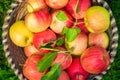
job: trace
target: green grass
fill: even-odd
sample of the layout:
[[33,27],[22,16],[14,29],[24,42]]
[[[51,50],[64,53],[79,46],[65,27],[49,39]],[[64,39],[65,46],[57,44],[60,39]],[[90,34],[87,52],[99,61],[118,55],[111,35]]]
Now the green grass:
[[[13,71],[10,67],[10,66],[7,61],[4,54],[2,42],[2,35],[1,37],[2,31],[2,27],[4,20],[5,15],[6,17],[6,11],[10,8],[10,4],[15,0],[0,0],[0,80],[18,80],[18,79],[17,75],[16,77]],[[120,80],[120,46],[119,44],[117,54],[115,58],[115,60],[107,74],[104,76],[102,80]],[[120,7],[119,3],[120,5],[120,0],[106,0],[111,8],[115,17],[117,23],[118,29],[120,30],[120,29],[119,26],[120,28]],[[119,39],[119,43],[120,45],[120,41]],[[119,34],[120,36],[120,31]]]

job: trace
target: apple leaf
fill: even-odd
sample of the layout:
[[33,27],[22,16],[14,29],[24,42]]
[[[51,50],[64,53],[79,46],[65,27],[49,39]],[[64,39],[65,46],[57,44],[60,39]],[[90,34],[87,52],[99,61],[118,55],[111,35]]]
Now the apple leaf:
[[50,70],[46,75],[42,76],[41,80],[58,80],[59,77],[61,73],[61,70],[60,63],[57,63],[53,65]]
[[62,34],[66,34],[66,33],[68,29],[68,27],[64,26],[63,31],[62,29]]
[[39,69],[39,72],[43,72],[48,68],[50,67],[57,54],[56,52],[50,52],[46,53],[38,63],[37,66],[38,71]]
[[40,45],[40,48],[52,48],[52,46],[50,45],[54,44],[54,41],[49,41],[51,42],[45,43]]
[[58,20],[59,19],[61,21],[66,21],[68,18],[66,14],[62,11],[59,11],[56,16]]
[[76,9],[76,13],[80,12],[79,11],[79,8],[80,0],[77,0]]
[[67,30],[66,35],[66,39],[68,42],[72,42],[77,36],[80,32],[80,29],[78,28],[71,28]]
[[63,39],[62,38],[58,38],[56,41],[56,45],[58,46],[62,46],[63,42]]

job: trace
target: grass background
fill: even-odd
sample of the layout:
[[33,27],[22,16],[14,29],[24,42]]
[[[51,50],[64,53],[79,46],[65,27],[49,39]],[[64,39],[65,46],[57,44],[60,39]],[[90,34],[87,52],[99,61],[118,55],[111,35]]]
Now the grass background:
[[[10,67],[10,66],[7,61],[4,54],[2,42],[2,27],[4,20],[4,19],[6,15],[7,10],[10,8],[10,4],[15,0],[0,0],[0,80],[19,80],[17,76],[15,75],[13,71]],[[119,44],[116,57],[115,56],[115,60],[110,69],[107,73],[103,78],[102,80],[120,80],[120,41],[119,39]],[[112,10],[115,17],[118,28],[118,31],[119,29],[120,30],[120,6],[120,0],[106,0],[111,8],[111,10]],[[120,31],[119,34],[120,36]]]

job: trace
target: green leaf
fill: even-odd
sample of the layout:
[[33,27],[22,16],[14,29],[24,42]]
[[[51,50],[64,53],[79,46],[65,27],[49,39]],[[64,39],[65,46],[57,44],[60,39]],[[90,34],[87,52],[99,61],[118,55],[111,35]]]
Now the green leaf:
[[76,9],[76,13],[80,12],[79,11],[79,8],[80,0],[77,0]]
[[37,66],[38,71],[39,69],[39,72],[43,72],[48,68],[50,67],[57,54],[56,52],[48,52],[50,53],[46,53],[38,63]]
[[60,63],[57,63],[53,65],[50,70],[46,75],[42,76],[41,80],[57,80],[59,77],[61,73],[61,70]]
[[66,38],[68,42],[72,42],[77,36],[80,32],[80,29],[78,28],[72,28],[74,29],[71,28],[67,30],[66,34]]
[[62,11],[59,11],[56,16],[58,20],[59,19],[61,21],[66,21],[68,18],[66,14]]
[[54,41],[49,41],[51,42],[45,43],[40,45],[40,48],[52,48],[52,46],[50,45],[54,44]]
[[68,29],[68,27],[64,26],[63,31],[62,29],[62,34],[66,34],[66,33]]
[[56,42],[57,47],[58,46],[62,46],[63,42],[63,39],[62,38],[58,38]]

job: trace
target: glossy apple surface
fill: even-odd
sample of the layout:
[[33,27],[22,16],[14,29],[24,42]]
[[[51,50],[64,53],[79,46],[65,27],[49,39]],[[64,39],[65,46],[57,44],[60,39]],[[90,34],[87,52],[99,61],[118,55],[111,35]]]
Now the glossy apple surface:
[[64,70],[68,68],[72,62],[72,56],[70,54],[66,53],[57,53],[57,55],[55,59],[52,64],[53,65],[57,63],[61,63],[61,67],[63,71]]
[[101,32],[103,33],[91,33],[88,35],[88,39],[89,41],[88,42],[89,46],[97,45],[103,47],[103,48],[107,48],[109,44],[109,38],[107,33],[105,32]]
[[37,50],[33,44],[32,44],[30,45],[29,45],[25,47],[23,48],[25,49],[23,49],[26,56],[29,57],[34,54],[40,54],[38,48]]
[[72,63],[71,64],[67,69],[67,71],[69,75],[72,80],[86,80],[88,78],[89,74],[89,73],[84,70],[81,64],[80,59],[79,57],[74,57]]
[[49,12],[47,11],[49,10],[43,9],[32,13],[28,13],[25,17],[25,24],[29,30],[36,33],[36,32],[40,32],[45,30],[50,26],[51,22],[51,16]]
[[66,46],[67,50],[70,50],[72,55],[78,55],[78,56],[82,54],[83,52],[87,47],[87,45],[88,41],[87,36],[84,32],[80,32],[76,38],[76,39],[71,42],[67,42],[65,39],[65,48]]
[[43,57],[38,54],[33,54],[32,56],[28,57],[25,63],[23,68],[23,72],[24,76],[30,80],[40,80],[40,79],[45,73],[44,71],[43,73],[38,71],[37,66],[36,66],[39,61],[39,60]]
[[33,33],[28,29],[24,23],[24,21],[19,21],[15,22],[10,28],[9,33],[10,38],[14,44],[20,47],[24,47],[30,45],[32,43],[33,37]]
[[70,78],[67,72],[66,71],[62,71],[59,78],[57,79],[60,80],[70,80]]
[[34,34],[33,39],[33,44],[35,47],[35,48],[39,49],[39,50],[41,53],[45,53],[49,51],[47,50],[43,50],[45,49],[40,50],[40,46],[42,44],[43,44],[47,43],[51,41],[55,41],[57,39],[56,35],[52,30],[48,29],[47,30],[40,32]]
[[50,27],[55,33],[61,34],[62,31],[65,26],[67,27],[71,27],[73,23],[73,20],[70,14],[69,14],[64,10],[55,10],[52,14],[52,21]]
[[107,54],[107,50],[102,47],[98,46],[93,46],[91,47],[90,47],[86,50],[84,52],[81,56],[81,62],[83,69],[90,73],[94,74],[98,74],[106,70],[109,65],[110,61],[110,57],[108,53]]
[[85,23],[89,32],[96,33],[100,33],[105,31],[109,28],[110,24],[110,15],[108,11],[106,11],[108,10],[103,7],[99,6],[92,6],[94,7],[90,7],[86,12],[86,13],[84,17]]
[[66,6],[69,0],[45,0],[46,4],[50,7],[54,9],[58,9],[62,8]]
[[91,5],[91,1],[89,0],[69,0],[68,5],[67,3],[66,10],[76,19],[80,19],[84,17],[85,13],[87,10]]
[[47,6],[44,0],[27,0],[27,10],[29,13],[32,12],[37,11],[41,9],[47,8]]

